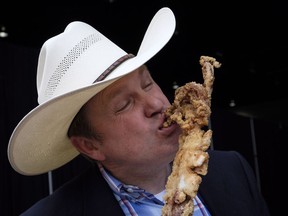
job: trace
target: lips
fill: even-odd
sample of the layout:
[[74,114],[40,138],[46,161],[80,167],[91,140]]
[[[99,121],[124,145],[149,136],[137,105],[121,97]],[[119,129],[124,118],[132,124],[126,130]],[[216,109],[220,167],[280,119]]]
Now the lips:
[[176,131],[179,126],[176,122],[172,122],[170,118],[170,120],[168,124],[168,119],[166,114],[165,113],[164,111],[161,115],[161,120],[160,124],[158,128],[161,132],[163,134],[166,136],[168,136]]
[[165,128],[164,125],[165,120],[166,122],[166,117],[161,123],[159,127],[160,130],[164,128]]
[[160,125],[159,129],[161,132],[163,134],[167,136],[173,133],[177,130],[179,129],[179,125],[175,123],[170,124],[168,127],[163,127],[163,124],[161,124],[161,127]]
[[166,128],[170,126],[167,122],[168,122],[168,118],[166,114],[164,113],[166,112],[162,112],[161,115],[162,119],[161,126],[160,124],[159,129],[161,129]]

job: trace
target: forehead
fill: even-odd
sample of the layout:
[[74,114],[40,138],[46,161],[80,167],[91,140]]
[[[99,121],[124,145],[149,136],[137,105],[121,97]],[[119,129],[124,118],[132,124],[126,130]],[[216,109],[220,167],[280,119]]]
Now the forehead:
[[129,82],[135,83],[136,78],[137,79],[140,80],[148,76],[150,77],[150,74],[146,66],[144,65],[143,65],[132,72],[117,80],[92,97],[87,103],[89,103],[93,101],[98,103],[99,102],[103,103],[105,99],[110,98],[112,98],[119,94],[119,91],[124,88],[129,84]]
[[126,85],[130,80],[139,79],[145,78],[148,74],[150,77],[150,74],[147,68],[147,66],[143,65],[142,66],[136,69],[132,72],[119,79],[110,85],[106,87],[106,88],[102,90],[103,92],[108,91],[118,86],[122,85]]

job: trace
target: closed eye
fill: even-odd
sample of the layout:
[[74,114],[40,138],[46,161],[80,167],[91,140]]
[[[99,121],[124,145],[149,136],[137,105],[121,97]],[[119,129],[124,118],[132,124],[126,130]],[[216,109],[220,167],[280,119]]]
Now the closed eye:
[[121,101],[121,102],[117,104],[116,113],[120,113],[129,108],[132,102],[132,99],[128,99],[128,100]]
[[154,83],[152,82],[148,82],[150,83],[146,83],[143,89],[146,90],[150,90],[152,87]]

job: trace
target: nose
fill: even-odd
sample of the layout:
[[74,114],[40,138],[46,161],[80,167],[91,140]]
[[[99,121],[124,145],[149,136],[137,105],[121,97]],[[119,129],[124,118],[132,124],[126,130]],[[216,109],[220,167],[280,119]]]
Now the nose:
[[169,105],[169,101],[168,100],[164,94],[160,95],[155,95],[147,93],[145,96],[144,109],[145,115],[148,117],[152,117],[158,114],[160,114],[164,111],[165,107],[166,107]]

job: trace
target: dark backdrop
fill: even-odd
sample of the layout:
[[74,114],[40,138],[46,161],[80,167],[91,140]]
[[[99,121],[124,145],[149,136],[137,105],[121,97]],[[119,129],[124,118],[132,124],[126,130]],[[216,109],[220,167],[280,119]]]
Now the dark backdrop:
[[[49,194],[48,181],[48,175],[30,176],[23,176],[15,172],[11,167],[7,158],[7,146],[9,138],[14,128],[21,119],[33,108],[37,105],[36,84],[36,71],[39,49],[11,44],[0,40],[0,61],[1,65],[0,76],[1,114],[0,129],[1,133],[0,140],[0,216],[15,216],[19,214],[41,198]],[[236,150],[243,154],[255,171],[259,179],[259,186],[264,196],[273,215],[285,210],[278,196],[278,191],[283,191],[284,186],[284,161],[285,157],[283,148],[287,142],[287,120],[279,118],[273,119],[273,113],[266,113],[256,118],[252,115],[244,116],[237,114],[231,109],[227,109],[217,105],[217,98],[222,96],[215,94],[212,101],[212,109],[211,124],[213,132],[213,149]],[[79,157],[68,164],[52,172],[54,189],[55,189],[77,174],[85,167],[87,162]],[[156,56],[154,60],[149,63],[156,80],[171,99],[174,92],[167,83],[163,74],[167,73],[176,75],[177,71],[171,71],[171,68],[167,67],[163,58]],[[172,54],[168,46],[161,55],[166,51],[167,55]],[[256,113],[261,112],[261,107],[257,108]],[[187,72],[192,68],[188,64]],[[273,103],[273,107],[278,107],[279,105]],[[215,84],[217,87],[217,74]],[[157,60],[159,64],[155,63]]]

